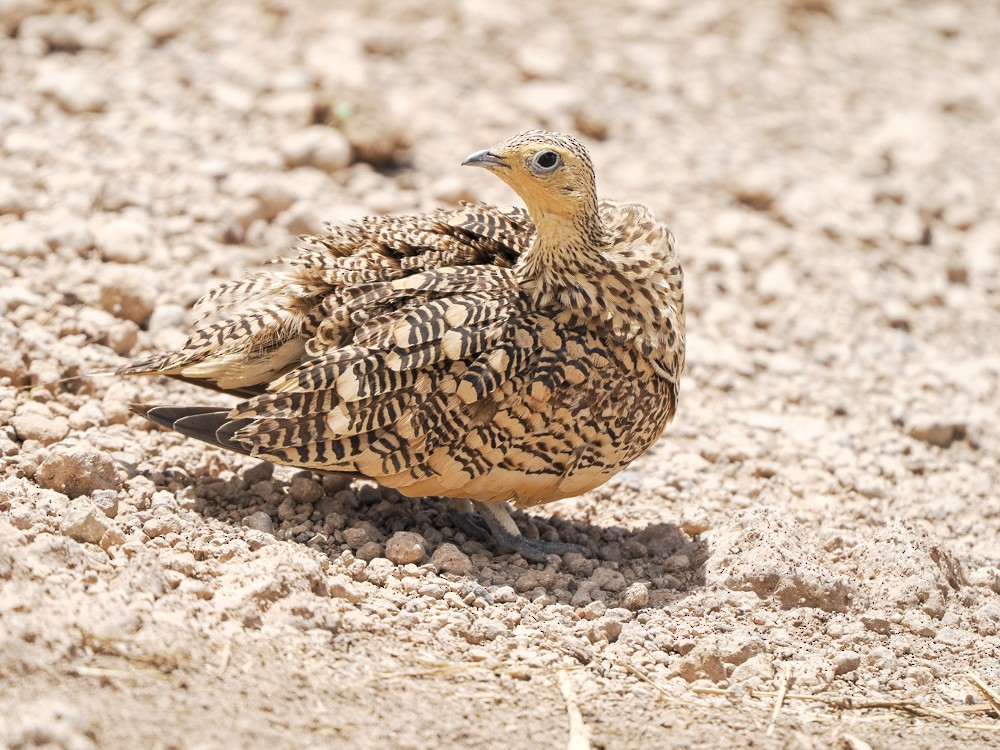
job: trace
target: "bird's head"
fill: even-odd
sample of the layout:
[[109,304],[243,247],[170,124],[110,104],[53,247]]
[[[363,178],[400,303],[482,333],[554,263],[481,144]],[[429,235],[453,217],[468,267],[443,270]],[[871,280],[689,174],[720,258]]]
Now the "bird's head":
[[594,168],[586,148],[578,141],[570,136],[544,131],[527,131],[485,150],[473,153],[463,161],[463,165],[483,167],[493,173],[511,187],[521,198],[537,223],[548,218],[574,219],[587,215],[596,215],[597,204]]

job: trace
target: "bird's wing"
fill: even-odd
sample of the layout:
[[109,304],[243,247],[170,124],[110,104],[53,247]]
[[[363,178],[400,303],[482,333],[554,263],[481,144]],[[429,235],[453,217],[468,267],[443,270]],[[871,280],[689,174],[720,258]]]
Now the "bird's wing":
[[[425,488],[428,494],[463,496],[460,489],[503,462],[510,445],[531,446],[530,436],[546,432],[545,410],[557,403],[568,414],[579,405],[564,403],[568,392],[593,370],[608,366],[607,357],[594,340],[576,341],[585,333],[560,327],[554,319],[533,309],[529,298],[522,294],[511,271],[479,266],[440,269],[374,286],[347,305],[346,313],[357,325],[351,344],[315,357],[271,384],[270,392],[242,402],[228,416],[242,423],[231,439],[243,444],[252,455],[295,466],[363,474],[388,486]],[[551,468],[557,481],[561,470]]]
[[197,303],[206,313],[201,323],[179,350],[138,360],[117,369],[119,374],[163,374],[240,396],[262,391],[268,382],[323,351],[351,340],[354,323],[336,318],[335,313],[374,285],[437,269],[477,265],[509,268],[530,241],[535,229],[524,209],[501,209],[485,204],[465,204],[458,208],[421,215],[371,217],[330,229],[327,234],[303,238],[298,257],[272,269],[218,286]]

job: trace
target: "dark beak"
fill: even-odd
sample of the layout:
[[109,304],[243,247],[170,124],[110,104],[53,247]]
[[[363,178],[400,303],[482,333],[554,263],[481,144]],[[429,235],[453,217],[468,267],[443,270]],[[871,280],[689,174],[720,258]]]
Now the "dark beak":
[[475,166],[487,168],[494,167],[500,167],[509,168],[509,165],[504,162],[503,159],[493,154],[488,150],[482,150],[469,155],[462,163],[463,166]]

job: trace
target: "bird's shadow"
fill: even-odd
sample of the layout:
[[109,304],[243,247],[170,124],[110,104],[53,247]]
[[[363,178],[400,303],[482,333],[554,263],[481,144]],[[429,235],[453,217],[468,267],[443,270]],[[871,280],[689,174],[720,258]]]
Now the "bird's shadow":
[[513,511],[512,516],[525,537],[582,545],[587,553],[549,557],[548,563],[532,563],[515,554],[503,553],[492,540],[471,538],[455,524],[448,503],[435,499],[411,499],[371,483],[278,470],[272,475],[270,465],[261,464],[225,480],[207,477],[164,476],[165,483],[192,488],[202,515],[240,526],[253,514],[266,513],[276,538],[303,544],[334,560],[347,552],[363,560],[386,556],[385,543],[398,531],[418,533],[426,541],[426,557],[421,564],[433,564],[435,550],[452,543],[464,556],[462,570],[442,572],[474,581],[488,592],[511,586],[517,593],[534,598],[545,595],[557,602],[582,606],[598,600],[610,607],[621,604],[626,591],[635,583],[642,583],[649,594],[648,606],[664,606],[704,583],[703,564],[708,555],[705,541],[689,536],[675,524],[658,522],[630,529],[617,525],[599,525],[559,516],[558,504],[540,511]]

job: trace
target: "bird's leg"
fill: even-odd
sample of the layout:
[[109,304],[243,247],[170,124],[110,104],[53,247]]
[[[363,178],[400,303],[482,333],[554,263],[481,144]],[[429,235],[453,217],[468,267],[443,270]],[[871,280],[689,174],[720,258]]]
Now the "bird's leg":
[[512,519],[506,502],[493,505],[473,501],[472,504],[479,512],[489,529],[496,544],[519,554],[527,560],[534,562],[546,562],[548,554],[562,555],[572,552],[587,553],[587,549],[579,545],[530,539],[523,536]]
[[493,538],[489,528],[475,512],[471,501],[462,499],[447,499],[449,517],[453,525],[468,537],[482,541],[487,541]]

